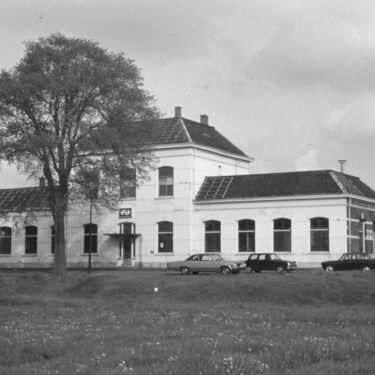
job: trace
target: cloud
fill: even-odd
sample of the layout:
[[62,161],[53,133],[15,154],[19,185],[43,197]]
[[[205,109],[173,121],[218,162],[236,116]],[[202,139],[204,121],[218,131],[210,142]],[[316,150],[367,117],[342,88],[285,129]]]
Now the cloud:
[[306,152],[306,153],[295,160],[295,170],[298,171],[311,170],[315,170],[319,169],[318,154],[317,150],[311,149]]
[[345,140],[353,141],[353,139],[365,140],[366,139],[375,137],[375,109],[373,105],[375,99],[375,95],[369,95],[365,96],[359,96],[351,100],[344,105],[333,109],[327,114],[323,129],[328,133],[329,136]]
[[254,55],[252,59],[252,66],[263,79],[283,87],[292,88],[305,88],[324,87],[341,91],[352,92],[367,92],[372,91],[375,84],[375,40],[373,36],[375,32],[375,24],[369,21],[374,18],[364,10],[357,10],[347,2],[340,3],[330,1],[326,7],[319,1],[317,7],[311,4],[304,9],[299,7],[291,14],[294,18],[284,17],[282,22],[277,23],[273,35],[261,51]]

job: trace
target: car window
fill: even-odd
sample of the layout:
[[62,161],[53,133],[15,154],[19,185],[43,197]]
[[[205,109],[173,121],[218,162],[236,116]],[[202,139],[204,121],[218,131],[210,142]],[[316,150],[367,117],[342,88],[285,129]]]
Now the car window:
[[258,255],[253,254],[251,255],[250,255],[248,259],[251,260],[256,260],[258,256]]
[[348,254],[344,254],[340,259],[342,261],[346,261],[350,258],[348,258]]
[[207,261],[211,260],[211,256],[209,255],[204,255],[201,257],[201,261]]
[[266,259],[266,255],[265,254],[261,254],[261,256],[260,254],[258,259],[261,260],[265,260]]
[[197,255],[192,255],[186,259],[186,261],[190,261],[195,260],[197,259]]

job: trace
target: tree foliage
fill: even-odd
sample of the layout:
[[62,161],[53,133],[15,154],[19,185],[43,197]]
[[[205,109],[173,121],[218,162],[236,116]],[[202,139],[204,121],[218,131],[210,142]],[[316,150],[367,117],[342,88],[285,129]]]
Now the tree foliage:
[[136,169],[138,181],[146,177],[153,160],[147,144],[147,128],[138,126],[136,121],[158,117],[153,98],[143,87],[143,81],[139,70],[133,62],[122,54],[111,53],[101,47],[94,41],[67,37],[58,33],[48,37],[26,43],[25,55],[15,67],[9,71],[3,70],[0,75],[0,159],[13,163],[30,177],[45,176],[49,190],[50,204],[55,226],[55,272],[59,275],[64,274],[66,266],[64,228],[63,218],[70,202],[86,197],[93,199],[92,190],[96,190],[95,197],[109,205],[117,202],[120,172],[125,168]]

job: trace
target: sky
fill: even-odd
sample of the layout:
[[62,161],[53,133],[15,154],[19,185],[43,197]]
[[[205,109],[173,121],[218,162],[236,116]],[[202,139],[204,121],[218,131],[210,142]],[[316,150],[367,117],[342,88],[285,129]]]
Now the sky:
[[[0,0],[0,69],[10,69],[17,64],[24,54],[24,42],[59,32],[67,36],[94,40],[109,51],[123,54],[130,59],[141,69],[145,88],[156,98],[156,104],[165,117],[174,117],[174,106],[182,106],[182,117],[198,121],[202,113],[208,115],[209,123],[253,159],[250,173],[263,173],[327,169],[341,170],[338,160],[346,160],[344,172],[359,177],[375,190],[375,174],[373,170],[375,155],[375,3],[371,0],[130,0]],[[33,185],[36,181],[27,181],[13,168],[3,165],[0,171],[0,188]]]

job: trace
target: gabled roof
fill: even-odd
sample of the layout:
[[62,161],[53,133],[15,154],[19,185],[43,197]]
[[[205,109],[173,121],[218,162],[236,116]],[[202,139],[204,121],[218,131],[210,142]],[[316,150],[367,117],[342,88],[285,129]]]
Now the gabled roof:
[[13,212],[19,212],[26,211],[47,210],[49,207],[49,195],[47,187],[29,187],[25,188],[0,189],[0,211]]
[[246,175],[206,177],[196,197],[196,201],[254,198],[263,198],[314,195],[324,195],[347,194],[373,199],[375,199],[375,191],[365,184],[357,177],[341,173],[331,170],[324,170],[320,171],[309,171]]
[[147,142],[153,145],[162,145],[185,144],[199,145],[211,148],[217,149],[217,150],[247,158],[247,155],[233,144],[213,127],[211,126],[180,117],[176,117],[172,118],[140,121],[140,126],[151,127],[150,131],[147,132]]

